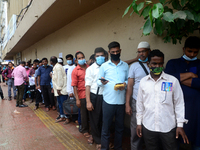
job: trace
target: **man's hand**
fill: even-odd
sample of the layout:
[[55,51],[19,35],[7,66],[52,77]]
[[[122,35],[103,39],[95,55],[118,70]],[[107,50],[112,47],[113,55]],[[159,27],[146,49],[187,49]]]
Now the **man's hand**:
[[[102,81],[101,79],[101,83],[104,85],[105,85],[110,81]],[[104,79],[106,78],[102,77],[100,78]]]
[[36,88],[41,90],[40,86],[41,85],[37,86],[38,87]]
[[125,81],[123,84],[124,84],[124,87],[119,88],[119,90],[123,91],[125,89],[126,85]]
[[78,100],[76,100],[76,104],[78,108],[81,108],[81,102],[78,98]]
[[61,90],[57,90],[58,95],[61,95]]
[[5,78],[6,82],[8,79],[6,76]]
[[74,97],[74,94],[72,92],[70,95],[69,93],[69,97]]
[[126,111],[125,109],[126,113],[127,114],[131,116],[132,114],[132,110],[129,104],[126,104]]
[[198,75],[191,72],[190,71],[191,77],[192,78],[198,78]]
[[185,133],[183,128],[179,127],[177,127],[176,132],[176,139],[178,139],[179,135],[181,135],[183,139],[184,143],[190,144],[189,143],[189,141]]
[[90,101],[88,104],[87,102],[87,107],[88,111],[93,111],[94,109],[93,105]]
[[142,126],[141,125],[137,125],[136,131],[139,138],[140,137],[141,139],[142,135]]

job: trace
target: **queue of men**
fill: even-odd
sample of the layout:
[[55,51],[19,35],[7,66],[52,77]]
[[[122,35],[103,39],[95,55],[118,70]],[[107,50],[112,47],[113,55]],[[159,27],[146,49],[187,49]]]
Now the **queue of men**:
[[[101,47],[97,47],[94,51],[94,58],[96,61],[92,63],[86,61],[84,53],[80,51],[76,52],[75,57],[75,61],[72,54],[66,55],[67,65],[63,66],[63,59],[52,56],[50,59],[50,66],[47,58],[43,58],[42,61],[34,60],[33,65],[33,69],[28,76],[25,68],[25,62],[23,62],[11,72],[12,67],[8,71],[9,85],[13,85],[17,88],[16,107],[28,107],[23,103],[24,85],[27,81],[29,75],[34,78],[35,97],[30,98],[35,100],[35,110],[39,109],[39,104],[44,98],[45,109],[47,112],[51,109],[55,111],[57,106],[59,115],[55,122],[63,122],[67,124],[73,121],[79,125],[79,131],[87,138],[89,144],[96,143],[96,150],[107,150],[111,148],[118,150],[122,150],[122,143],[124,128],[124,119],[125,113],[131,116],[130,126],[131,134],[131,150],[140,150],[144,149],[151,150],[176,150],[180,148],[180,145],[190,144],[190,149],[195,150],[200,150],[200,90],[200,61],[197,57],[200,47],[200,38],[193,36],[186,39],[181,58],[169,60],[164,70],[164,53],[157,49],[152,51],[148,42],[140,42],[137,48],[138,58],[124,62],[120,58],[122,50],[118,42],[111,42],[108,46],[108,52]],[[78,110],[76,114],[65,113],[63,106],[65,101],[71,99],[75,99]],[[111,128],[114,120],[115,137],[114,145],[110,142]],[[10,87],[8,91],[9,97],[11,97]]]

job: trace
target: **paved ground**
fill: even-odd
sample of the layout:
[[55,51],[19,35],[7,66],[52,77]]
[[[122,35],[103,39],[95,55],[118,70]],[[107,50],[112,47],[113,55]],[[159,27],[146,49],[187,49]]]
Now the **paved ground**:
[[[7,100],[0,100],[0,150],[8,149],[9,150],[47,150],[45,149],[52,150],[65,150],[65,149],[69,150],[71,149],[76,150],[80,149],[81,150],[95,150],[95,144],[91,145],[87,144],[87,139],[79,132],[75,123],[71,123],[67,125],[63,125],[63,123],[55,123],[55,119],[57,115],[57,111],[53,111],[45,112],[44,110],[44,106],[40,106],[42,107],[36,111],[33,110],[34,106],[34,103],[26,102],[30,107],[23,108],[15,107],[16,101],[14,100],[9,101]],[[129,141],[129,137],[125,136],[123,144],[124,149],[130,149]],[[1,86],[4,92],[4,97],[8,99],[7,92],[7,86],[2,82]]]

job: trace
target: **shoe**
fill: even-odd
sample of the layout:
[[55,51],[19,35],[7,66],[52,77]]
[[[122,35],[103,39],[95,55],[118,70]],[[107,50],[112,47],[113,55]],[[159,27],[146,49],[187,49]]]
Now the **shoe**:
[[60,115],[55,119],[58,120],[61,118]]
[[52,106],[52,110],[55,111],[56,109],[56,107],[54,106]]
[[31,99],[31,103],[35,102],[33,101],[35,100]]
[[28,105],[22,104],[23,105],[19,105],[19,107],[28,107]]
[[19,107],[19,104],[16,104],[16,107]]
[[37,110],[39,107],[40,106],[35,106],[34,110]]
[[70,118],[66,118],[66,122],[65,120],[64,125],[66,125],[70,123],[71,122]]
[[50,109],[48,108],[47,108],[45,109],[47,113]]
[[15,95],[14,100],[16,100],[16,96]]
[[82,125],[79,125],[79,132],[82,133]]
[[11,101],[12,99],[10,96],[8,100]]
[[65,117],[63,117],[55,121],[55,123],[61,122],[66,120]]

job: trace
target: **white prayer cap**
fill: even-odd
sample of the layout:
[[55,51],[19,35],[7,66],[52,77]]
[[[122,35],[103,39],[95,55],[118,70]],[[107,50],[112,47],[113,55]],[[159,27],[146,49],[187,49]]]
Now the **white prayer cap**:
[[148,42],[143,41],[139,43],[137,49],[142,48],[150,49],[150,46]]
[[58,63],[62,63],[63,62],[62,59],[59,58],[57,59]]

